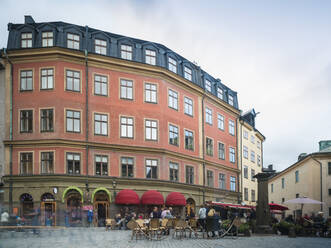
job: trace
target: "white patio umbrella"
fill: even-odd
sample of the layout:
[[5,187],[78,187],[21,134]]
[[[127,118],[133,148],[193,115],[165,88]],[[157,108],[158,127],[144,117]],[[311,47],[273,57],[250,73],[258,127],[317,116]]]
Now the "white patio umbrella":
[[295,198],[284,202],[284,204],[301,204],[301,214],[302,212],[304,203],[305,204],[322,204],[324,203],[307,197],[298,197],[300,198]]

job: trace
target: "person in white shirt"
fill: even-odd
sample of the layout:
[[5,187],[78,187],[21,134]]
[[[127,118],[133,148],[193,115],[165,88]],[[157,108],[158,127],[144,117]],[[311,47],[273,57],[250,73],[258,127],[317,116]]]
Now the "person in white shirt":
[[203,231],[204,229],[205,231],[206,219],[207,214],[206,212],[207,210],[205,205],[203,205],[199,210],[198,214],[199,218],[198,220],[199,224]]

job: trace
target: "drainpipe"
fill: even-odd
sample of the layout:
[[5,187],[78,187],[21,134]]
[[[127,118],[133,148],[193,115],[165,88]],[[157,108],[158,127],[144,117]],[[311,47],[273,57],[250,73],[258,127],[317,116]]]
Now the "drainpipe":
[[[10,127],[9,134],[9,138],[11,142],[13,139],[13,92],[13,65],[11,61],[8,56],[7,51],[8,50],[4,49],[4,54],[6,58],[10,65],[10,124],[9,129]],[[9,210],[10,214],[12,214],[13,204],[13,181],[12,183],[13,169],[12,159],[13,147],[11,143],[9,146],[10,147],[9,156],[9,168],[10,172],[9,187]]]
[[[86,165],[86,184],[85,182],[86,187],[87,197],[89,197],[89,193],[88,174],[89,174],[88,170],[89,150],[88,140],[89,136],[89,112],[89,106],[88,97],[89,93],[88,86],[88,75],[89,77],[88,70],[88,52],[87,47],[88,37],[88,26],[84,27],[86,28],[85,36],[86,42],[85,46],[86,48],[84,51],[85,59],[85,67],[86,87],[86,106],[85,111],[86,135],[85,139],[86,141]],[[86,199],[87,202],[90,199]]]
[[205,159],[205,136],[204,131],[205,119],[204,121],[205,115],[204,110],[204,106],[205,92],[202,97],[202,134],[203,138],[202,142],[203,148],[202,146],[203,154],[203,203],[205,203],[205,196],[206,174],[205,176],[206,172],[205,166],[206,168]]
[[[320,201],[323,202],[323,193],[322,188],[323,190],[322,186],[323,188],[322,181],[322,163],[314,158],[312,157],[313,160],[317,162],[320,166]],[[320,209],[323,213],[323,204],[321,204]]]
[[[240,166],[240,172],[238,172],[238,189],[239,189],[239,177],[241,181],[241,193],[239,190],[238,198],[238,203],[241,203],[242,199],[243,189],[243,171],[242,154],[242,146],[243,148],[242,139],[242,125],[240,123],[240,118],[238,122],[238,123],[240,127],[240,135],[237,134],[237,144],[239,144],[239,138],[240,140],[240,155],[239,152],[239,146],[236,147],[238,147],[237,154],[238,163],[240,158],[240,165],[238,164],[238,170]],[[240,173],[241,176],[239,176]]]

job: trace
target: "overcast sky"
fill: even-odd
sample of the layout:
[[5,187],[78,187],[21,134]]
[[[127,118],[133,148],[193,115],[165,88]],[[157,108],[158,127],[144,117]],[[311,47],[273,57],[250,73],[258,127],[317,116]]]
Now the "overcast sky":
[[7,23],[24,23],[24,15],[32,15],[36,22],[62,21],[95,28],[119,34],[161,43],[191,61],[196,61],[202,68],[234,90],[238,92],[239,108],[244,111],[253,108],[260,113],[256,120],[256,127],[267,137],[264,146],[264,167],[272,162],[277,170],[282,170],[295,162],[299,153],[305,152],[309,153],[318,151],[318,141],[331,138],[331,1],[277,0],[246,1],[220,1],[196,1],[192,0],[156,1],[151,0],[139,1],[61,1],[12,1],[2,0],[0,20],[0,48],[7,46]]

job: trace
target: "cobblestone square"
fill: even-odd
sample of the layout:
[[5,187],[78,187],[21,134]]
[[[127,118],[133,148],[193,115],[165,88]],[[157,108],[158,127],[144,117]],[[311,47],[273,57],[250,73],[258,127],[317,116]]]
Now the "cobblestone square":
[[286,236],[263,236],[241,237],[236,238],[228,237],[220,239],[205,239],[187,238],[180,240],[174,239],[171,235],[160,241],[137,240],[131,240],[131,231],[119,231],[117,230],[107,231],[103,228],[93,228],[87,229],[71,228],[69,229],[42,230],[39,235],[34,235],[31,231],[27,232],[4,232],[0,233],[0,248],[42,248],[46,247],[51,248],[57,248],[61,247],[72,248],[90,248],[127,247],[137,247],[145,248],[152,247],[171,248],[188,247],[192,248],[199,247],[213,247],[236,248],[262,247],[275,248],[281,247],[292,248],[298,248],[322,247],[324,248],[331,247],[331,239],[321,238],[289,238]]

